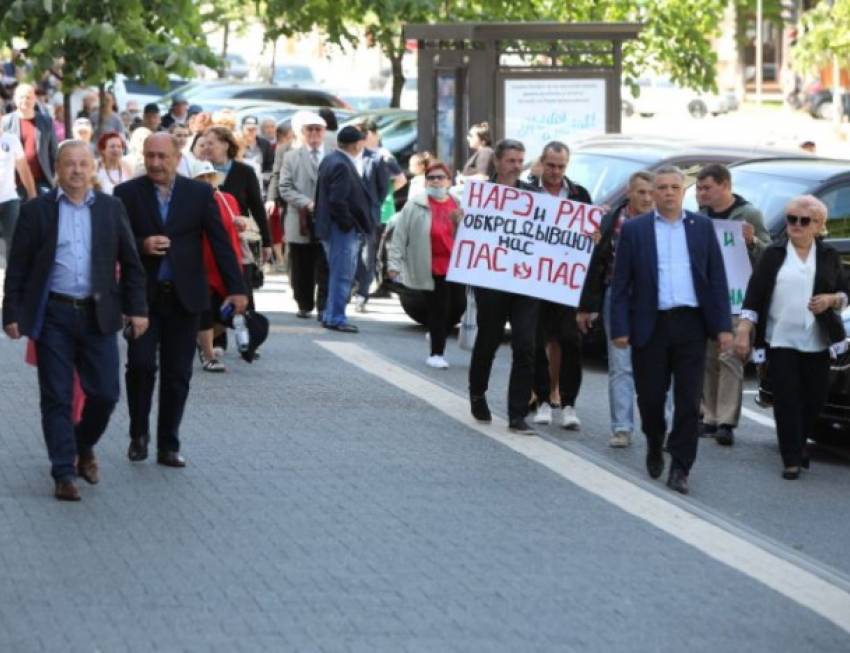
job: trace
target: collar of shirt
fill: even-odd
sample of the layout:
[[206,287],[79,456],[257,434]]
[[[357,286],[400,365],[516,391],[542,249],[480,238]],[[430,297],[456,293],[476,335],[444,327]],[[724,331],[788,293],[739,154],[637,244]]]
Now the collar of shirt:
[[82,203],[77,205],[64,190],[61,186],[57,186],[57,192],[56,201],[57,203],[64,198],[68,202],[77,206],[91,206],[95,198],[93,189],[88,189]]
[[232,160],[228,159],[225,164],[213,164],[214,169],[227,175],[232,167]]
[[653,209],[654,215],[656,221],[661,221],[667,223],[671,225],[679,224],[683,224],[685,219],[686,215],[685,211],[683,209],[678,221],[672,223],[664,217],[655,209]]

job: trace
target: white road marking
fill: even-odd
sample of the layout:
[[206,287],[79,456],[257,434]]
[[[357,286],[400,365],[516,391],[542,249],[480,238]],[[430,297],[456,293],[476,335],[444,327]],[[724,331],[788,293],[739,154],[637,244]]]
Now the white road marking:
[[753,421],[771,428],[775,428],[775,422],[773,419],[746,407],[742,407],[742,414]]
[[409,393],[471,429],[502,444],[557,473],[574,484],[693,547],[714,559],[761,583],[828,620],[850,634],[850,593],[807,570],[674,504],[667,500],[577,455],[541,438],[510,434],[505,421],[495,416],[491,425],[482,425],[474,422],[469,413],[468,401],[455,393],[412,372],[357,344],[333,341],[316,341],[318,345],[349,363]]

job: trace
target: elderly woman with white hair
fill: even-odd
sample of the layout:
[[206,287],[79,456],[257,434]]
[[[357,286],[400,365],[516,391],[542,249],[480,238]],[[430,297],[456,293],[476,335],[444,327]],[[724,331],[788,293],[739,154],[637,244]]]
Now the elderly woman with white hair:
[[809,462],[805,447],[806,440],[827,398],[830,374],[830,354],[844,350],[846,336],[840,315],[848,300],[848,282],[838,252],[818,238],[824,231],[828,208],[811,194],[792,198],[785,211],[787,239],[775,243],[766,249],[749,282],[743,305],[735,343],[736,352],[743,358],[748,357],[753,339],[756,350],[765,348],[773,395],[774,414],[780,451],[784,463],[783,478],[790,480],[799,478],[801,468],[808,468]]

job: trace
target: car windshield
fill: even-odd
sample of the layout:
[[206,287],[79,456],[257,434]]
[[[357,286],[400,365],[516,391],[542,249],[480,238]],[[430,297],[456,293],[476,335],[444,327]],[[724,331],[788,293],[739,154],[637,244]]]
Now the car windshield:
[[[785,208],[791,198],[811,192],[813,182],[780,176],[733,167],[731,169],[733,181],[733,191],[747,200],[761,211],[765,219],[765,224],[770,233],[777,234],[783,229],[782,221]],[[687,192],[685,199],[685,209],[696,211],[695,187],[690,187]]]
[[620,189],[625,187],[631,174],[646,167],[646,162],[577,151],[570,156],[568,171],[568,176],[575,182],[585,187],[596,202],[604,201]]
[[412,140],[416,139],[417,127],[417,122],[413,120],[395,122],[387,131],[381,133],[381,141],[384,146],[393,153],[402,149]]
[[296,82],[305,83],[313,83],[315,79],[311,69],[306,66],[277,66],[275,69],[273,82],[278,83],[284,82],[289,83]]

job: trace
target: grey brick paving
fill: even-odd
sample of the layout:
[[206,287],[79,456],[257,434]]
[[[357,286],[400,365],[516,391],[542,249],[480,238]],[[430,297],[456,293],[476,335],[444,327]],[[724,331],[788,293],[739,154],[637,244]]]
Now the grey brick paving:
[[[102,481],[98,487],[84,486],[80,505],[54,502],[39,425],[34,371],[21,365],[22,345],[0,339],[0,361],[5,369],[0,441],[4,464],[0,466],[0,651],[250,651],[479,652],[508,651],[850,651],[847,635],[808,611],[581,490],[551,472],[507,450],[397,389],[350,367],[312,342],[327,333],[275,334],[253,367],[227,359],[231,371],[221,376],[196,374],[184,427],[185,470],[164,469],[149,462],[132,466],[126,459],[126,407],[122,401],[100,450]],[[273,316],[273,323],[290,327],[296,321],[289,316]],[[382,342],[363,333],[360,344],[378,348]],[[421,348],[420,333],[409,337]]]

